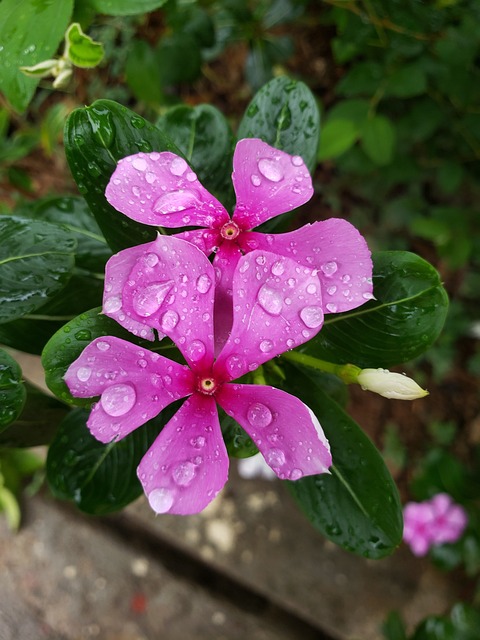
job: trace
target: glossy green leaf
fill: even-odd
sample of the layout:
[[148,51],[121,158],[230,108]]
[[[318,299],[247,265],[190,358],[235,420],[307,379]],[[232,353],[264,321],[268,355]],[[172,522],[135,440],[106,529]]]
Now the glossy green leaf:
[[333,400],[324,393],[323,389],[300,368],[288,367],[286,388],[304,402],[318,418],[330,443],[333,461],[330,475],[309,476],[288,484],[295,498],[312,524],[331,540],[346,549],[367,558],[381,558],[393,552],[401,541],[403,529],[401,504],[397,490],[381,456],[372,443],[350,416]]
[[136,475],[136,469],[141,459],[161,429],[172,414],[172,409],[166,408],[159,417],[139,428],[119,442],[113,442],[106,445],[99,442],[91,435],[86,425],[89,412],[80,408],[70,412],[62,422],[49,450],[46,467],[48,484],[56,498],[73,501],[79,509],[90,514],[101,515],[119,510],[137,498],[143,492]]
[[448,309],[448,297],[437,272],[429,263],[416,255],[408,252],[393,251],[389,252],[379,252],[373,255],[374,267],[374,293],[376,300],[372,300],[354,310],[340,314],[327,315],[321,332],[300,349],[306,353],[333,362],[354,364],[361,367],[389,367],[406,362],[424,353],[437,339],[443,327]]
[[394,155],[396,142],[396,131],[395,127],[390,119],[381,115],[376,115],[367,119],[363,126],[362,131],[361,146],[368,157],[378,166],[384,166],[389,164],[392,160]]
[[211,105],[204,104],[195,107],[179,106],[170,110],[157,121],[158,128],[168,133],[193,167],[203,185],[209,190],[214,192],[225,187],[229,183],[232,170],[232,159],[233,135],[226,119],[220,111]]
[[93,5],[98,12],[106,15],[119,16],[132,15],[150,12],[163,6],[166,2],[166,0],[90,0],[91,5]]
[[113,101],[107,100],[98,100],[93,105],[73,111],[65,125],[65,151],[71,171],[80,191],[84,196],[106,239],[113,251],[152,241],[156,233],[154,228],[142,225],[128,218],[109,205],[104,196],[105,189],[119,159],[140,152],[163,151],[167,150],[182,154],[166,135],[135,113]]
[[358,129],[354,122],[342,119],[336,120],[329,120],[323,127],[318,158],[319,161],[335,158],[342,154],[354,145],[359,136]]
[[73,271],[76,240],[68,230],[50,223],[24,219],[12,216],[2,216],[0,220],[0,323],[11,321],[37,309],[66,285]]
[[293,80],[285,76],[281,76],[272,80],[259,90],[250,103],[240,123],[237,138],[258,137],[273,146],[294,155],[300,155],[311,172],[315,166],[320,133],[320,118],[318,108],[314,97],[309,88],[301,82]]
[[21,112],[25,110],[34,94],[39,78],[29,78],[18,69],[23,66],[32,66],[44,60],[52,58],[64,36],[73,8],[73,0],[63,0],[59,2],[50,2],[35,0],[1,0],[0,9],[0,90],[7,98],[15,109]]
[[16,420],[23,410],[26,398],[26,390],[22,378],[22,372],[20,367],[16,361],[6,352],[0,348],[0,431],[2,431],[10,424]]
[[75,66],[82,68],[93,68],[99,64],[103,58],[104,54],[104,49],[103,44],[96,42],[82,31],[81,26],[77,23],[72,23],[68,29],[65,35],[66,48],[64,54]]

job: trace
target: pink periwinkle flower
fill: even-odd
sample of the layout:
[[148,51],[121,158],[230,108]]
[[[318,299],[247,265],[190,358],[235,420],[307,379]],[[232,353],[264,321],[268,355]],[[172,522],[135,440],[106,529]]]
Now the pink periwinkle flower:
[[190,514],[201,511],[225,485],[228,472],[228,458],[220,427],[216,403],[244,428],[279,478],[295,480],[303,476],[328,472],[331,456],[328,443],[318,421],[310,409],[294,396],[270,386],[231,383],[236,379],[253,370],[268,360],[308,340],[320,330],[323,322],[323,312],[317,296],[321,283],[315,270],[266,251],[253,251],[239,260],[233,279],[233,322],[229,338],[215,360],[213,317],[214,295],[214,268],[205,255],[191,243],[171,236],[160,236],[134,264],[120,302],[124,313],[139,311],[174,342],[187,362],[187,366],[115,337],[107,336],[94,340],[68,369],[65,380],[72,394],[78,397],[101,397],[93,407],[87,423],[92,434],[103,443],[120,439],[160,413],[166,406],[178,399],[187,398],[176,414],[165,426],[140,463],[138,475],[151,506],[158,513]]
[[351,224],[341,219],[331,219],[308,224],[292,232],[281,234],[264,234],[251,230],[266,221],[306,203],[313,195],[311,176],[300,156],[292,156],[271,146],[257,138],[239,140],[234,151],[232,180],[236,196],[236,204],[232,218],[220,202],[204,188],[185,160],[171,152],[138,153],[120,160],[106,189],[106,197],[110,204],[127,216],[144,224],[172,228],[193,226],[203,228],[185,231],[178,236],[198,246],[207,256],[216,251],[214,262],[217,274],[216,309],[217,343],[222,344],[226,338],[231,324],[231,303],[233,274],[242,255],[254,250],[264,250],[294,259],[297,263],[317,270],[321,285],[319,297],[325,313],[343,312],[355,308],[372,298],[372,263],[366,241]]
[[463,507],[455,503],[448,494],[441,493],[436,495],[431,499],[419,503],[410,502],[405,505],[404,512],[404,530],[403,539],[410,547],[413,553],[418,556],[424,556],[432,546],[437,545],[456,542],[462,535],[468,523],[468,517]]

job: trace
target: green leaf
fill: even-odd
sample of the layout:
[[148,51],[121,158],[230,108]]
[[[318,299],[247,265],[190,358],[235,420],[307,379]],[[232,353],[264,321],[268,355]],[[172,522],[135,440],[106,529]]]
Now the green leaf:
[[59,2],[40,2],[36,0],[0,0],[0,40],[2,47],[0,53],[0,89],[17,111],[22,112],[26,109],[36,89],[39,79],[27,77],[18,69],[23,66],[32,66],[53,56],[62,40],[73,10],[73,0],[63,0]]
[[405,625],[399,613],[395,611],[390,612],[385,621],[382,625],[382,631],[386,640],[407,640]]
[[378,559],[392,553],[401,541],[403,529],[401,505],[397,490],[380,454],[360,428],[336,402],[326,395],[321,387],[300,368],[286,367],[288,390],[301,399],[313,412],[319,420],[331,446],[333,462],[330,473],[306,477],[288,484],[295,498],[312,524],[331,540],[346,549],[365,557]]
[[389,367],[406,362],[421,355],[433,344],[441,332],[448,310],[448,297],[437,272],[429,263],[411,252],[377,252],[373,256],[374,267],[373,278],[375,300],[370,301],[354,310],[340,314],[327,315],[322,332],[300,349],[304,352],[336,363],[351,363],[361,367]]
[[48,484],[56,498],[73,501],[79,509],[90,514],[101,515],[119,510],[137,498],[143,492],[136,475],[136,469],[141,459],[161,429],[174,412],[170,406],[159,416],[120,441],[114,441],[106,445],[99,442],[91,435],[86,425],[88,411],[81,409],[74,410],[63,420],[49,450],[46,467]]
[[65,151],[71,171],[80,191],[84,196],[100,227],[110,247],[115,251],[151,241],[155,238],[156,233],[154,229],[140,224],[128,218],[114,209],[107,201],[103,193],[119,159],[143,151],[171,151],[180,155],[181,153],[165,134],[133,112],[113,101],[107,100],[98,100],[93,105],[73,111],[65,125]]
[[426,92],[427,88],[427,78],[424,68],[418,63],[414,63],[403,66],[390,75],[385,92],[386,96],[393,96],[399,98],[407,98],[417,96]]
[[355,124],[351,121],[342,119],[334,120],[329,119],[323,128],[322,133],[320,147],[317,160],[321,161],[337,157],[342,154],[354,145],[359,136],[358,130]]
[[351,99],[349,100],[343,100],[335,104],[327,113],[327,121],[334,120],[348,120],[355,124],[359,131],[362,127],[368,116],[371,106],[369,100],[357,99]]
[[20,527],[21,515],[19,504],[17,499],[11,491],[5,487],[0,485],[0,512],[4,512],[8,524],[11,530],[16,531]]
[[73,272],[76,240],[68,230],[50,223],[23,219],[18,217],[2,216],[0,220],[0,323],[11,321],[35,310],[44,305],[46,301],[65,286]]
[[182,83],[190,83],[197,79],[201,71],[202,57],[199,45],[193,36],[180,32],[175,33],[170,36],[164,36],[159,42],[156,50],[158,71],[159,73],[161,85],[165,87]]
[[119,16],[133,15],[150,12],[163,6],[166,2],[166,0],[90,0],[90,2],[98,12],[106,15]]
[[314,97],[309,88],[301,82],[282,76],[272,80],[259,90],[250,103],[240,123],[237,135],[238,139],[253,137],[258,137],[273,146],[294,155],[300,155],[311,172],[315,166],[320,133],[320,118],[318,108]]
[[210,105],[205,104],[194,107],[178,106],[170,110],[158,120],[157,125],[160,130],[167,131],[194,169],[203,185],[210,191],[216,191],[223,188],[229,183],[232,169],[232,157],[233,135],[227,120],[219,110]]
[[74,23],[69,26],[65,36],[66,47],[64,56],[72,62],[76,66],[82,68],[94,68],[100,63],[104,56],[104,49],[103,44],[96,42],[90,37],[83,33],[80,24]]
[[10,424],[16,420],[23,410],[26,398],[26,390],[22,378],[22,372],[20,367],[16,361],[6,352],[0,348],[0,431],[2,431]]
[[130,44],[126,65],[126,77],[127,83],[135,97],[150,106],[157,107],[163,102],[164,98],[158,67],[158,57],[156,51],[146,40],[134,39]]
[[391,120],[384,116],[380,115],[376,115],[366,120],[363,126],[361,145],[366,154],[376,165],[381,166],[387,165],[392,161],[395,149],[396,141],[396,130]]

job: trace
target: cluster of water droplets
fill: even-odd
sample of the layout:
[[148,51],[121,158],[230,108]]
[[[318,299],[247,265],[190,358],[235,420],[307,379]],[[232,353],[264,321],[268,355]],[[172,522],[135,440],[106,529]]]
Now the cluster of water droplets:
[[[262,157],[257,160],[256,165],[256,170],[250,176],[251,185],[255,188],[263,186],[281,186],[281,183],[286,180],[291,191],[295,194],[300,194],[305,187],[310,184],[310,175],[304,164],[303,159],[299,156],[293,156],[289,158],[279,154],[272,157]],[[292,177],[290,163],[293,167],[294,176]],[[304,171],[300,171],[303,166]]]

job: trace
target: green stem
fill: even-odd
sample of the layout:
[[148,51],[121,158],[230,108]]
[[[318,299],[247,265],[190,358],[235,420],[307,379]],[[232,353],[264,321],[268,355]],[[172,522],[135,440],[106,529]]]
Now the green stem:
[[361,370],[360,368],[352,364],[338,364],[322,360],[318,358],[296,351],[290,351],[282,355],[283,358],[296,363],[322,371],[334,374],[335,375],[342,379],[342,381],[348,384],[355,383]]

